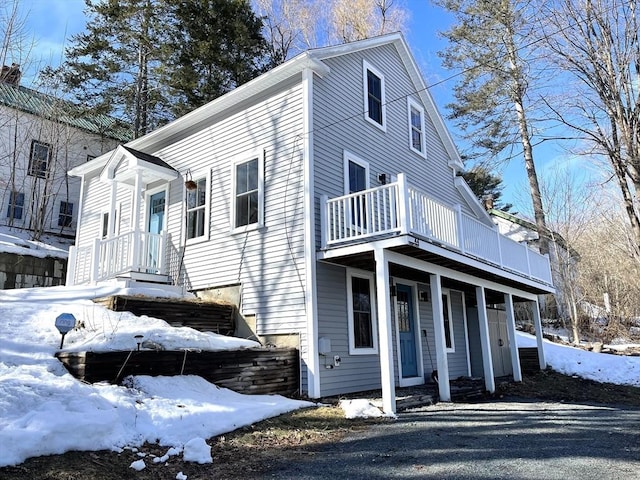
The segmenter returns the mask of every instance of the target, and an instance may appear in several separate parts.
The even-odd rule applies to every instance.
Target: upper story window
[[[195,188],[187,190],[187,221],[186,234],[187,240],[208,238],[207,218],[208,218],[207,212],[208,206],[207,196],[208,188],[208,176],[201,176],[194,180]]]
[[[263,222],[264,198],[264,156],[263,152],[256,152],[248,157],[244,157],[234,162],[233,179],[233,206],[232,227],[234,230],[241,231],[262,226]]]
[[[28,175],[44,178],[46,177],[51,157],[51,147],[49,144],[33,140],[31,144],[30,158],[28,171]]]
[[[15,220],[19,220],[23,218],[24,198],[24,193],[15,191],[11,191],[10,194],[8,207],[7,212],[7,218]]]
[[[408,112],[409,144],[411,149],[422,156],[426,156],[425,133],[424,110],[417,102],[409,98],[408,101]]]
[[[386,130],[386,113],[385,84],[384,77],[381,72],[367,62],[363,61],[364,106],[365,114],[365,119],[383,130]]]
[[[58,226],[63,227],[69,227],[72,225],[73,215],[73,210],[74,204],[71,202],[61,201],[60,204],[58,220]]]

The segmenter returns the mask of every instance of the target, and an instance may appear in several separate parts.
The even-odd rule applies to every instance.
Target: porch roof
[[[499,285],[513,290],[535,295],[554,293],[555,289],[551,286],[518,273],[484,261],[472,258],[427,241],[417,239],[411,235],[399,235],[394,238],[336,248],[318,252],[318,259],[333,264],[370,271],[375,271],[374,250],[380,246],[392,252],[429,263],[461,275],[444,276],[456,283],[450,287],[466,291],[465,285],[475,285],[471,282],[465,282],[462,278],[473,277],[488,283]],[[415,269],[398,265],[391,269],[393,275],[428,284],[428,275],[422,275]]]
[[[179,174],[175,169],[158,157],[121,145],[113,153],[104,167],[101,173],[101,179],[108,181],[115,181],[129,185],[134,185],[136,175],[140,172],[142,176],[142,183],[147,184],[160,180],[170,181],[178,178]]]

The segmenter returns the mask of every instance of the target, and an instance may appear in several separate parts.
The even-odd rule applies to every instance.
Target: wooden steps
[[[175,327],[186,326],[200,331],[209,332],[232,336],[235,330],[235,321],[236,309],[234,305],[206,302],[199,300],[194,300],[124,296],[118,295],[95,299],[94,302],[100,304],[113,311],[127,311],[139,316],[144,315],[164,320]]]

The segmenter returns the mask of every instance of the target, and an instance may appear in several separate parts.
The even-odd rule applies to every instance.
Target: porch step
[[[207,302],[199,300],[185,300],[116,295],[102,298],[94,299],[94,302],[100,304],[113,311],[127,311],[139,316],[144,315],[161,319],[176,327],[187,326],[203,332],[212,332],[224,335],[232,336],[235,330],[235,320],[236,310],[233,305]]]

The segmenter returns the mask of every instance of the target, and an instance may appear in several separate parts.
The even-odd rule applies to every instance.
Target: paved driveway
[[[296,479],[442,479],[539,479],[586,480],[591,479],[640,480],[640,409],[635,409],[550,402],[535,402],[512,400],[471,404],[440,404],[400,414],[396,422],[377,426],[364,433],[351,436],[336,444],[323,446],[312,452],[305,452],[292,461],[277,464],[261,478]]]

